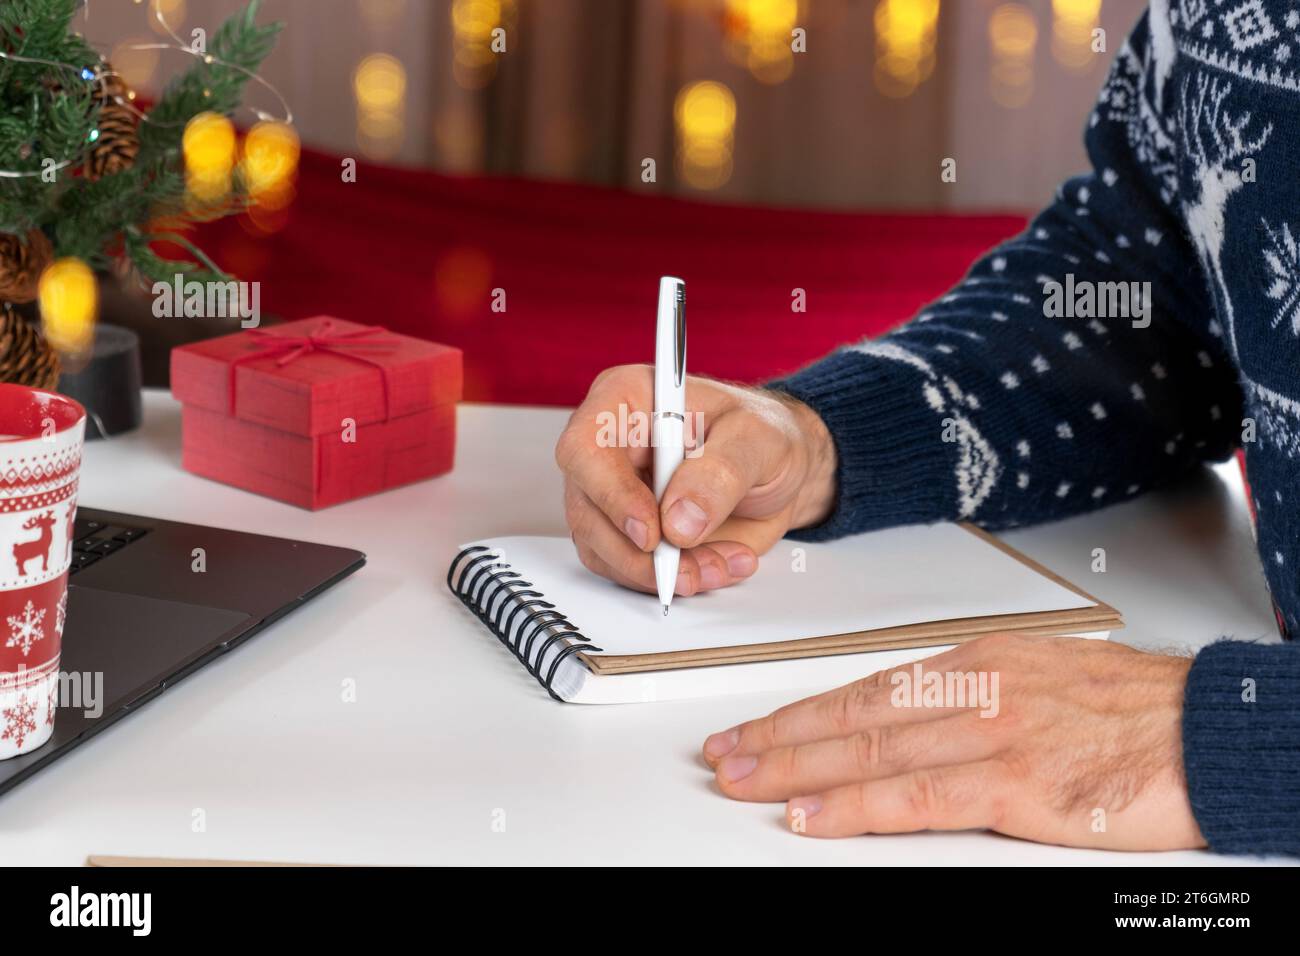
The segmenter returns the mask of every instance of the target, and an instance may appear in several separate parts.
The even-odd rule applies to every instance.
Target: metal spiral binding
[[[447,587],[503,644],[554,699],[563,700],[551,687],[560,664],[569,656],[580,651],[601,652],[571,622],[515,571],[493,549],[476,544],[460,551],[450,564],[447,576]],[[561,648],[543,675],[541,668],[547,654],[556,642],[572,642]],[[533,653],[534,644],[544,631],[548,634]],[[514,621],[522,613],[517,628]]]

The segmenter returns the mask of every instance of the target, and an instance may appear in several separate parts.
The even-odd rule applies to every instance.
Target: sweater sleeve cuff
[[[1227,853],[1300,854],[1300,647],[1222,641],[1202,649],[1189,672],[1184,697],[1183,734],[1184,763],[1190,802],[1202,833],[1213,850]]]
[[[844,349],[785,378],[767,384],[769,388],[791,396],[812,408],[827,425],[837,450],[837,502],[831,515],[821,524],[791,532],[788,537],[798,540],[819,541],[894,525],[950,520],[955,516],[954,445],[942,441],[943,418],[925,402],[923,373],[909,365]]]

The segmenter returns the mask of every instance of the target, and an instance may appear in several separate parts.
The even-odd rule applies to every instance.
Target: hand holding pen
[[[811,409],[785,396],[763,389],[728,384],[696,376],[685,375],[685,457],[658,498],[652,487],[654,449],[648,440],[610,443],[608,421],[638,416],[650,423],[655,407],[655,375],[650,364],[610,368],[598,377],[556,444],[556,460],[565,477],[565,514],[579,557],[587,569],[627,587],[651,594],[658,593],[652,554],[663,540],[681,550],[673,592],[679,597],[736,584],[753,574],[759,559],[791,529],[819,524],[831,512],[835,497],[836,452],[823,422]],[[695,364],[704,356],[699,347],[700,313],[696,306]],[[702,422],[703,440],[694,433]]]

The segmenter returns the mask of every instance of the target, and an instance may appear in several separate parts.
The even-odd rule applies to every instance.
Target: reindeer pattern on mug
[[[25,752],[45,741],[53,724],[52,688],[57,688],[61,640],[66,614],[66,577],[70,563],[80,460],[80,432],[70,438],[60,435],[57,441],[31,440],[0,446],[0,543],[0,661],[0,758]]]

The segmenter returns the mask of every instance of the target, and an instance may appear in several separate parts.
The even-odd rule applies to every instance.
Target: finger
[[[660,506],[664,536],[680,547],[690,547],[704,540],[731,516],[736,507],[751,489],[764,484],[779,472],[785,449],[784,442],[755,427],[754,417],[745,412],[726,412],[708,424],[707,436],[698,454],[684,460],[669,483]]]
[[[773,748],[847,736],[870,727],[896,723],[934,720],[959,712],[959,707],[916,706],[912,689],[931,670],[946,673],[957,669],[965,659],[961,646],[934,657],[881,671],[839,688],[787,705],[766,716],[710,736],[705,742],[703,750],[705,761],[714,768],[724,756],[754,754]]]
[[[707,536],[705,542],[711,545],[717,542],[730,541],[742,544],[757,556],[767,552],[784,537],[786,526],[775,520],[766,520],[738,517],[734,514]]]
[[[742,543],[734,541],[716,541],[687,550],[684,554],[689,554],[695,559],[700,569],[700,586],[702,590],[710,590],[729,586],[750,577],[758,567],[757,556],[751,548]]]
[[[1000,746],[990,731],[989,722],[972,711],[933,721],[872,727],[845,737],[772,749],[757,754],[724,757],[715,771],[719,788],[732,799],[763,802],[782,801],[804,794],[815,794],[863,781],[890,778],[916,769],[929,769],[986,760],[998,752]]]
[[[786,821],[794,832],[816,837],[834,837],[870,833],[899,833],[926,830],[998,829],[1006,808],[1015,797],[1005,766],[994,759],[979,762],[916,770],[893,777],[861,782],[790,800],[786,808]]]
[[[581,562],[587,569],[624,587],[653,594],[657,593],[657,587],[653,582],[648,586],[644,586],[632,580],[622,578],[618,572],[597,555],[593,549],[575,538],[574,542]],[[683,554],[674,593],[680,596],[689,596],[699,591],[699,569],[693,558]]]
[[[640,456],[649,462],[649,448],[601,446],[595,421],[580,408],[556,444],[555,460],[562,471],[630,542],[641,551],[651,552],[659,540],[659,506],[652,491],[642,479],[635,457]]]
[[[611,573],[606,575],[622,584],[640,590],[654,592],[656,587],[652,555],[639,549],[625,534],[614,526],[607,517],[573,481],[565,481],[565,517],[574,541],[590,549]]]
[[[598,557],[605,576],[625,586],[650,593],[658,591],[652,555],[638,550],[572,482],[566,482],[565,499],[566,520],[575,541],[585,545]],[[736,542],[713,542],[684,552],[679,569],[679,581],[674,587],[675,593],[684,595],[728,586],[749,576],[757,567],[757,558],[749,548]]]
[[[776,522],[767,522],[733,518],[723,523],[705,543],[683,551],[697,558],[701,572],[700,586],[702,590],[711,590],[736,584],[751,576],[758,569],[758,555],[769,550],[782,533]]]

